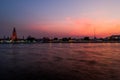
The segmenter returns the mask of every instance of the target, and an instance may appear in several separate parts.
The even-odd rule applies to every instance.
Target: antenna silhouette
[[[97,28],[93,27],[94,33],[94,39],[96,39],[96,29]]]

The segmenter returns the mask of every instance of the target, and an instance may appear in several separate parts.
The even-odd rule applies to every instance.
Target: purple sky
[[[93,30],[95,27],[96,31],[96,36],[100,37],[104,37],[113,34],[119,34],[120,32],[120,23],[119,25],[120,17],[120,9],[119,11],[120,5],[119,6],[120,0],[0,0],[0,38],[2,38],[4,36],[11,36],[12,31],[13,27],[16,27],[17,33],[19,38],[20,37],[24,36],[26,37],[29,35],[39,38],[40,37],[55,37],[74,36],[93,36]]]

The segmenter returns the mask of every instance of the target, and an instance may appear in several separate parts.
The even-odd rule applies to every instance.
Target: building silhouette
[[[11,38],[12,41],[17,41],[17,36],[16,29],[14,27],[13,30]]]
[[[120,35],[112,35],[111,37],[110,35],[110,40],[112,40],[117,41],[115,40],[120,40]]]

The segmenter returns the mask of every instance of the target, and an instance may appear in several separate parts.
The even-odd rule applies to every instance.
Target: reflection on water
[[[71,43],[63,43],[65,44],[60,43],[54,44],[56,43],[49,43],[45,44],[0,44],[0,80],[120,80],[120,44],[116,43],[83,43],[79,44]]]

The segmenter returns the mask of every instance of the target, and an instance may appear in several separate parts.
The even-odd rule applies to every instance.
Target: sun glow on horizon
[[[70,36],[94,36],[95,33],[96,37],[104,37],[109,36],[113,34],[119,34],[120,32],[120,25],[119,20],[95,20],[86,18],[82,19],[84,18],[78,19],[74,19],[70,17],[68,17],[64,19],[60,22],[53,21],[53,22],[41,24],[42,23],[35,24],[31,26],[31,30],[41,32],[41,31],[51,34],[60,34],[65,35],[63,34]]]
[[[108,0],[110,1],[104,0],[74,0],[76,1],[70,0],[60,0],[58,1],[54,0],[48,1],[50,0],[41,0],[33,1],[35,0],[25,1],[20,1],[22,0],[16,1],[8,1],[10,0],[2,1],[4,0],[0,1],[0,13],[1,11],[0,18],[0,25],[1,29],[0,32],[0,36],[4,36],[2,35],[5,34],[9,35],[9,32],[5,30],[14,26],[11,25],[16,25],[13,27],[15,27],[19,28],[19,31],[22,32],[22,37],[24,34],[29,35],[33,35],[38,37],[41,36],[86,36],[92,36],[96,35],[96,37],[104,37],[116,34],[120,34],[120,13],[119,9],[120,5],[118,4],[120,1],[116,0]]]

